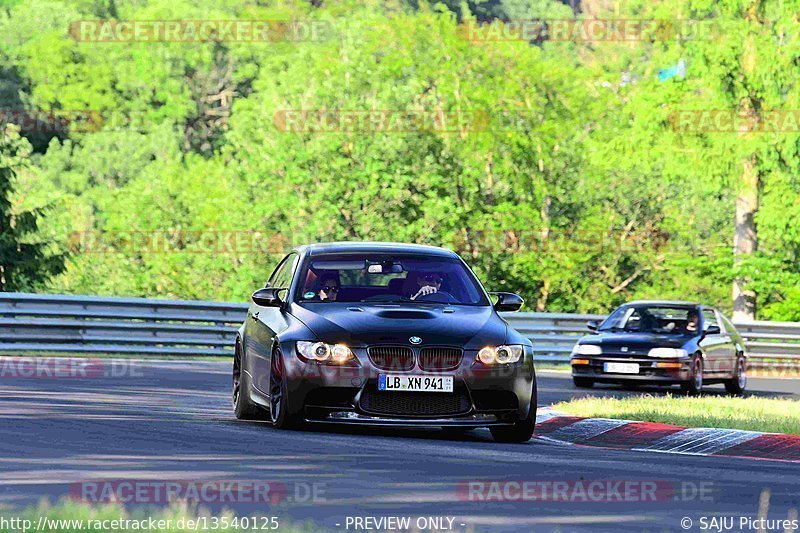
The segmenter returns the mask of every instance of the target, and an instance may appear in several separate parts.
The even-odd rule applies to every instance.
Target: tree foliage
[[[45,209],[19,210],[12,200],[16,174],[25,168],[31,148],[25,139],[20,137],[18,132],[14,126],[8,124],[0,137],[0,291],[28,291],[40,288],[49,277],[63,271],[63,257],[48,250],[48,243],[37,241],[38,223]]]
[[[764,109],[797,109],[798,2],[674,1],[582,2],[582,13],[554,0],[520,0],[430,3],[419,1],[284,2],[267,5],[240,2],[33,0],[8,6],[0,15],[1,109],[92,110],[104,118],[98,130],[24,131],[35,151],[25,159],[32,170],[19,176],[16,197],[22,210],[53,204],[36,233],[60,250],[72,252],[66,271],[52,278],[46,289],[57,292],[242,300],[265,280],[284,248],[306,242],[347,239],[395,240],[449,246],[463,253],[491,289],[517,291],[526,298],[528,310],[603,312],[627,299],[645,297],[700,299],[729,310],[731,279],[745,274],[758,292],[761,318],[799,320],[800,193],[797,132],[755,133],[681,132],[671,119],[678,110],[738,110],[743,98],[752,98]],[[77,42],[69,36],[68,21],[106,18],[137,20],[313,20],[326,22],[332,30],[326,39],[298,42],[165,42],[103,43]],[[698,20],[711,33],[684,38],[671,34],[635,41],[469,40],[464,27],[533,17],[587,18],[654,18],[677,25],[683,20]],[[278,119],[286,110],[482,113],[481,127],[451,131],[286,131]],[[732,245],[737,176],[746,155],[755,153],[763,185],[758,221],[760,249],[751,260],[734,266]],[[687,75],[659,82],[658,72],[684,59]]]

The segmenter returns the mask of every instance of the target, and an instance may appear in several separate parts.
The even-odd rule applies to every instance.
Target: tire
[[[270,419],[274,427],[280,429],[293,429],[301,426],[302,420],[298,413],[290,412],[288,405],[288,391],[287,380],[288,378],[284,369],[282,352],[277,348],[273,354],[270,369]]]
[[[537,405],[537,393],[535,383],[532,393],[529,414],[524,420],[517,421],[513,426],[490,426],[490,431],[492,436],[496,442],[509,443],[524,443],[528,441],[532,438],[535,428]]]
[[[573,382],[576,387],[581,388],[592,388],[594,384],[594,380],[590,378],[577,377],[573,377]]]
[[[742,356],[737,359],[733,378],[724,383],[727,392],[732,395],[741,395],[745,391],[747,383],[746,366],[746,361]]]
[[[246,373],[242,371],[242,356],[241,343],[237,339],[235,351],[232,375],[233,386],[232,389],[232,402],[235,415],[237,419],[244,420],[266,420],[266,412],[259,406],[252,401],[249,394],[250,388],[249,380]]]
[[[703,361],[701,357],[697,356],[692,360],[691,367],[691,372],[689,381],[681,384],[681,390],[686,394],[693,396],[697,396],[702,393],[703,383]]]

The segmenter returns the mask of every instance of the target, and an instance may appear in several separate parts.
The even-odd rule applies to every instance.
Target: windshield
[[[474,276],[458,259],[445,257],[395,254],[387,255],[366,253],[361,254],[316,255],[309,260],[300,274],[301,283],[296,300],[300,302],[402,302],[474,305],[490,305]]]
[[[624,306],[619,308],[610,315],[597,330],[604,331],[622,331],[667,334],[691,334],[697,332],[699,318],[697,309],[688,307],[682,307],[658,305],[641,305],[639,306]]]

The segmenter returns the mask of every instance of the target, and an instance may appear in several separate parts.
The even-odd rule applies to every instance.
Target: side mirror
[[[713,325],[706,328],[704,333],[707,335],[716,335],[721,334],[721,330],[719,326],[717,325]]]
[[[264,307],[279,307],[283,305],[283,301],[280,299],[279,292],[284,289],[264,288],[254,292],[251,297],[253,302],[257,305]]]
[[[591,320],[587,322],[586,327],[591,331],[597,331],[599,324],[597,320]]]
[[[492,292],[491,295],[497,297],[497,301],[494,305],[494,309],[499,312],[516,312],[522,307],[524,300],[519,296],[513,293],[505,292]]]

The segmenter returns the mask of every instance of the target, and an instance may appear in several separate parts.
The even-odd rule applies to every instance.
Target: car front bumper
[[[685,382],[691,380],[690,358],[627,358],[599,356],[574,356],[571,361],[572,377],[588,379],[601,383],[610,383],[633,382],[671,384]],[[638,373],[622,373],[606,372],[604,363],[634,363],[638,365]],[[575,360],[588,360],[588,364],[574,364]]]
[[[529,416],[531,405],[535,405],[535,378],[532,349],[527,346],[523,358],[519,363],[489,368],[474,364],[476,353],[466,350],[458,368],[450,371],[422,371],[417,367],[408,371],[385,370],[375,367],[366,355],[366,350],[353,349],[361,365],[357,367],[339,367],[305,362],[296,357],[284,357],[288,374],[287,398],[293,409],[303,413],[303,418],[310,422],[383,426],[439,426],[470,427],[512,424]],[[425,393],[434,401],[453,402],[453,398],[444,395],[461,395],[460,408],[450,412],[379,412],[369,406],[367,395],[396,395],[397,401],[405,401],[412,395],[421,393],[377,391],[379,374],[400,374],[430,376],[453,375],[454,393]]]

